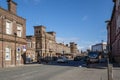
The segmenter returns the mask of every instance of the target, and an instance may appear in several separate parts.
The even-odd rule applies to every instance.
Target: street
[[[0,69],[0,80],[107,80],[107,71],[106,67],[97,67],[99,66],[98,64],[96,68],[95,66],[97,65],[90,65],[95,67],[92,68],[88,68],[84,67],[84,62],[80,61],[70,61],[67,63],[58,63],[54,62],[46,64],[45,63],[43,64],[29,64],[19,67],[6,68]],[[113,69],[113,74],[114,80],[120,80],[120,75],[119,77],[120,72],[120,68],[118,67],[117,67]]]

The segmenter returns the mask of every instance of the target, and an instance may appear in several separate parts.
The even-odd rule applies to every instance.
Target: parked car
[[[86,62],[88,58],[88,56],[84,56],[81,58],[83,59],[81,60]]]
[[[103,58],[98,61],[101,63],[106,63],[107,62],[107,58]]]
[[[48,62],[52,61],[52,57],[48,56],[47,56],[43,58],[41,57],[40,56],[38,62],[40,63],[44,62],[48,63]]]
[[[88,60],[87,58],[88,61],[86,62],[90,63],[94,63],[99,62],[99,53],[95,52],[89,52],[88,55]]]
[[[60,57],[58,57],[57,62],[60,63],[68,62],[68,59],[66,57],[62,56]]]
[[[75,58],[74,56],[74,61],[79,61],[83,58],[80,56],[76,56]]]
[[[57,61],[58,57],[54,56],[52,58],[53,61]]]

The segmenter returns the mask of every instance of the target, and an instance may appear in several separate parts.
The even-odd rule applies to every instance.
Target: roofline
[[[0,10],[1,9],[5,11],[10,14],[20,18],[26,21],[26,19],[20,16],[14,14],[5,9],[0,6]]]
[[[113,0],[114,3],[116,0]]]
[[[11,2],[15,4],[16,6],[17,4],[17,3],[11,0],[7,0],[7,2]]]
[[[49,31],[46,33],[55,33],[56,35],[56,32],[54,31]]]
[[[46,27],[42,25],[37,25],[39,26],[34,26],[34,28],[41,27],[45,28],[46,30]]]
[[[115,10],[116,5],[114,4],[111,17],[110,22],[110,24],[114,16]]]
[[[34,35],[26,35],[26,37],[34,37]]]

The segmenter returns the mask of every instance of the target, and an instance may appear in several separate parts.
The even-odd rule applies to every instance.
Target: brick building
[[[35,26],[34,29],[34,34],[36,41],[36,51],[37,57],[42,57],[51,56],[49,57],[63,55],[71,56],[74,55],[70,53],[78,53],[77,44],[73,43],[75,42],[70,43],[70,46],[67,45],[69,44],[64,45],[63,43],[56,43],[56,38],[55,40],[56,36],[56,33],[54,32],[46,32],[46,27],[41,25],[42,26]]]
[[[107,31],[108,33],[107,32],[108,36],[108,42],[110,57],[110,59],[120,63],[120,0],[113,0],[114,4],[112,14],[110,21],[107,21]]]
[[[8,6],[8,10],[6,10],[1,7],[0,8],[0,67],[4,67],[13,66],[22,65],[24,62],[24,53],[23,46],[26,45],[26,20],[23,18],[18,16],[16,12],[16,8],[17,4],[13,1],[11,0],[7,0]]]

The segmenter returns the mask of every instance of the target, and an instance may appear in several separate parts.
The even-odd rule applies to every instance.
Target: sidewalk
[[[90,64],[89,63],[88,68],[95,68],[102,69],[106,69],[107,67],[107,63],[93,63],[95,64]]]
[[[120,63],[113,63],[113,66],[116,67],[120,67]]]

